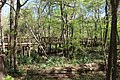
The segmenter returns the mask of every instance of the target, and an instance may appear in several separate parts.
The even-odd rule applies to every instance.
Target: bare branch
[[[12,7],[12,9],[16,12],[15,8],[8,3],[5,4],[10,5],[8,6]]]
[[[47,57],[46,51],[44,49],[40,42],[35,35],[30,25],[29,27],[28,27],[28,23],[25,21],[26,22],[26,26],[29,28],[31,33],[32,33],[32,34],[34,38],[37,42],[40,47],[43,51],[46,57]]]
[[[44,10],[47,6],[49,2],[47,2],[42,11],[43,13],[44,11]]]
[[[20,7],[24,6],[28,1],[29,0],[27,0],[21,5],[20,3]]]

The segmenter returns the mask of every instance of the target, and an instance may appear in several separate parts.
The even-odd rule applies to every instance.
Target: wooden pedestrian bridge
[[[57,44],[62,45],[65,41],[64,40],[58,37],[42,37],[37,40],[40,42],[37,42],[35,38],[31,37],[18,37],[17,40],[17,45],[20,46],[36,45],[39,45],[39,43],[42,45],[46,46],[47,45],[59,45]],[[90,46],[94,46],[95,45],[100,44],[101,40],[102,39],[96,39],[98,40],[94,39],[82,38],[84,39],[82,39],[79,41],[80,45]],[[9,36],[4,36],[4,45],[7,47],[10,43],[9,44],[10,40]],[[1,38],[0,41],[1,42]],[[1,47],[1,43],[0,44]]]
[[[53,49],[55,52],[59,50],[61,46],[62,47],[64,45],[65,41],[62,39],[58,37],[42,37],[38,39],[36,39],[40,42],[37,42],[35,38],[33,37],[17,37],[17,45],[19,50],[23,52],[24,55],[25,51],[28,51],[25,53],[30,53],[31,47],[33,48],[33,46],[35,50],[36,49],[38,53],[43,53],[43,52],[40,48],[41,45],[43,47],[45,51],[49,53],[50,51],[51,53]],[[91,39],[86,38],[82,39],[81,39],[79,43],[81,44],[79,45],[84,45],[88,47],[93,47],[95,45],[96,46],[99,42],[101,40],[97,40],[97,42],[95,39]],[[4,45],[6,50],[8,50],[8,48],[10,45],[10,40],[9,36],[4,36]],[[0,48],[2,46],[0,42]],[[0,41],[1,43],[1,38]],[[70,42],[69,44],[71,44]]]
[[[38,39],[40,44],[46,44],[44,45],[49,44],[63,44],[63,40],[61,38],[55,37],[40,37],[42,38]],[[18,37],[17,40],[17,45],[37,45],[38,43],[34,38],[26,37]],[[4,39],[4,45],[7,46],[9,45],[10,38],[7,36],[5,36]],[[1,42],[1,38],[0,41]],[[1,43],[0,44],[1,46]]]
[[[54,50],[61,46],[64,42],[61,38],[55,37],[42,37],[38,39],[36,39],[40,42],[37,42],[35,38],[33,37],[17,37],[17,45],[19,50],[23,52],[23,54],[26,53],[30,53],[31,47],[33,49],[34,47],[35,51],[36,49],[38,53],[42,53],[43,52],[40,48],[41,45],[47,53],[48,50],[51,52],[53,46]],[[10,45],[10,38],[9,36],[4,36],[4,43],[3,44],[5,48],[5,50],[9,50],[8,49]],[[0,41],[0,48],[2,46],[1,42],[1,38]],[[14,43],[11,44],[12,46],[13,44]]]

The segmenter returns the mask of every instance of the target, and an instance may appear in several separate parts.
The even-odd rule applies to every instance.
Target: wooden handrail
[[[41,43],[52,44],[60,44],[61,43],[62,45],[63,42],[64,41],[60,39],[62,38],[54,37],[41,37],[40,40]],[[17,41],[19,44],[22,43],[20,44],[25,43],[27,44],[28,42],[29,44],[36,43],[34,39],[35,38],[27,37],[19,37],[18,36]],[[8,36],[6,36],[5,35],[4,40],[5,45],[7,45],[8,41]],[[0,43],[0,45],[1,45],[1,44]]]

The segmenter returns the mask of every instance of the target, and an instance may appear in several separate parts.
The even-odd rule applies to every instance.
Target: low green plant
[[[21,55],[17,57],[19,65],[20,64],[31,64],[33,61],[32,62],[33,58],[31,57],[29,57],[25,55],[26,56]]]
[[[11,76],[7,75],[3,80],[13,80],[15,79]]]

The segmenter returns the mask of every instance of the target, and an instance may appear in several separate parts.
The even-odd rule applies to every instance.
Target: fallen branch
[[[40,47],[43,51],[43,53],[44,53],[46,57],[48,57],[45,50],[44,49],[42,45],[35,35],[30,25],[29,27],[28,27],[28,23],[26,21],[26,25],[29,29],[33,36],[36,41]]]

